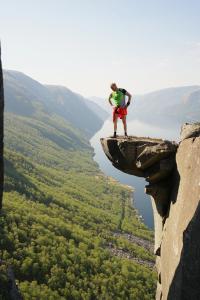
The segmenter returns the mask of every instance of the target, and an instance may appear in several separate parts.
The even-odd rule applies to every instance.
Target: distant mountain
[[[147,94],[143,95],[139,95],[133,96],[132,104],[129,109],[129,119],[137,119],[157,125],[164,127],[173,126],[179,126],[185,122],[192,122],[200,120],[200,86],[187,86],[183,87],[178,87],[165,89]]]
[[[5,110],[23,116],[34,116],[36,119],[40,111],[40,118],[42,113],[48,114],[49,116],[56,114],[64,118],[75,127],[85,132],[90,138],[101,126],[103,121],[106,117],[106,113],[99,106],[91,104],[91,102],[83,97],[73,92],[66,87],[49,85],[43,85],[30,77],[20,72],[4,70],[4,85],[6,100]]]
[[[104,107],[98,103],[93,102],[93,101],[88,99],[84,99],[86,105],[97,115],[98,115],[98,117],[104,121],[108,118],[109,114],[107,109],[106,111],[106,107]]]
[[[199,122],[200,120],[200,88],[196,90],[185,96],[186,97],[181,100],[183,100],[182,103],[179,103],[167,108],[166,110],[166,114],[169,115],[175,119],[178,117],[178,120],[186,122]]]
[[[108,101],[109,94],[108,92],[108,97],[105,99],[104,99],[100,97],[94,97],[96,96],[89,97],[90,100],[95,103],[103,109],[109,113],[111,109],[110,105]]]

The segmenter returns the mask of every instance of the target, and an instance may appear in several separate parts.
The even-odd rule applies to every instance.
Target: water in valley
[[[107,176],[111,176],[116,179],[122,183],[134,187],[134,192],[133,205],[138,211],[139,215],[141,215],[145,224],[150,228],[153,229],[153,217],[151,204],[150,197],[144,193],[145,181],[143,178],[139,178],[131,175],[126,174],[120,171],[113,167],[111,163],[105,155],[101,147],[100,138],[109,136],[113,134],[113,125],[111,120],[106,120],[103,125],[101,129],[91,138],[90,142],[95,152],[94,160],[98,163],[100,168]],[[128,122],[128,131],[129,135],[133,135],[138,136],[160,138],[172,140],[176,140],[179,135],[179,129],[162,129],[152,125],[146,124],[137,120]],[[118,130],[118,135],[123,134],[122,124],[119,121]]]

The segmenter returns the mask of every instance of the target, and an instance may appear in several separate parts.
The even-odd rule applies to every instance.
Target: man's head
[[[118,89],[117,85],[115,84],[117,83],[111,83],[111,85],[110,86],[113,91],[117,91]]]

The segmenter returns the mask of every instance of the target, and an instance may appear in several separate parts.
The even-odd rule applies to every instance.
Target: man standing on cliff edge
[[[110,95],[108,100],[111,106],[113,106],[113,119],[114,129],[114,133],[113,137],[115,138],[117,137],[116,132],[117,134],[117,125],[118,117],[122,120],[124,128],[124,133],[126,137],[128,136],[127,133],[127,126],[126,122],[127,108],[130,104],[132,95],[125,90],[125,89],[117,87],[116,83],[112,83],[110,86],[113,92]],[[126,95],[128,98],[127,104],[126,101]]]

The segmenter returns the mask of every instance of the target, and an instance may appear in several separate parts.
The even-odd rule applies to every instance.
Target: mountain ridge
[[[57,85],[43,85],[25,74],[17,71],[10,71],[3,70],[4,82],[4,88],[7,101],[6,102],[5,111],[13,112],[22,115],[26,115],[30,116],[36,114],[39,107],[41,112],[42,111],[49,114],[56,113],[63,117],[81,130],[85,130],[90,138],[101,126],[106,114],[100,107],[97,108],[89,105],[88,100],[78,94],[73,92],[66,87]]]

